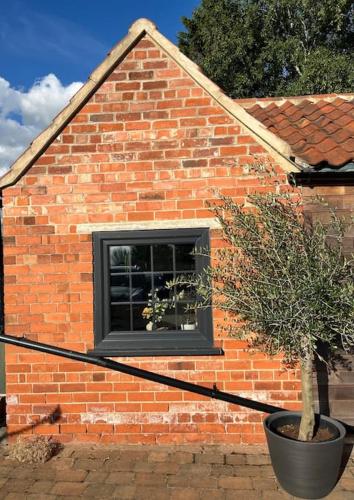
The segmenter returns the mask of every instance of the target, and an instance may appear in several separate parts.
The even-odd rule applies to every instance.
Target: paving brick
[[[262,492],[262,500],[291,500],[295,498],[286,492],[282,490],[274,491],[272,490],[268,491],[268,490]],[[259,495],[259,491],[255,492]]]
[[[133,472],[119,471],[117,472],[111,472],[106,479],[105,482],[109,484],[116,484],[114,485],[121,484],[132,484],[135,477],[135,475]]]
[[[26,494],[18,493],[12,493],[14,492],[10,493],[3,497],[7,500],[26,500],[27,496]]]
[[[225,500],[260,500],[259,493],[254,491],[248,490],[237,490],[237,492],[236,492],[232,490],[226,490],[225,493]]]
[[[163,474],[177,474],[180,468],[180,465],[176,463],[155,463],[153,467],[153,471],[154,473]]]
[[[269,465],[270,463],[270,459],[269,455],[264,455],[260,454],[262,455],[247,455],[246,458],[246,463],[250,465]]]
[[[87,477],[85,478],[85,482],[91,483],[104,483],[106,480],[109,474],[108,472],[101,472],[93,471],[89,471]]]
[[[212,478],[207,476],[201,475],[190,475],[184,474],[186,475],[170,476],[168,477],[167,482],[169,487],[178,486],[191,487],[195,488],[200,487],[198,488],[217,489],[217,478]]]
[[[21,493],[25,493],[32,485],[34,481],[35,480],[23,479],[18,480],[14,479],[10,479],[4,484],[3,488],[10,492]]]
[[[32,494],[28,494],[26,497],[27,500],[52,500],[56,498],[58,498],[54,495],[42,493],[30,493]]]
[[[343,490],[353,491],[354,493],[354,478],[351,478],[343,477],[340,484],[341,484],[341,488],[343,488]]]
[[[271,478],[252,478],[252,482],[254,490],[262,490],[260,491],[266,490],[264,491],[271,490],[275,490],[278,488],[276,480]]]
[[[112,496],[113,498],[126,499],[134,499],[135,497],[136,488],[137,487],[133,486],[119,485],[114,491]]]
[[[216,477],[221,476],[235,476],[235,469],[233,466],[229,465],[213,464],[211,470],[211,475]]]
[[[182,464],[180,470],[182,475],[184,473],[198,475],[204,475],[206,476],[210,475],[210,474],[212,470],[212,466],[209,464],[197,464],[194,463],[190,464]]]
[[[50,492],[52,494],[54,494],[60,496],[79,496],[83,494],[87,486],[88,485],[84,483],[66,482],[57,482]]]
[[[201,499],[212,500],[224,500],[225,498],[225,491],[220,489],[214,490],[215,489],[211,489],[205,490],[207,489],[201,489],[202,490],[199,490]]]
[[[133,470],[137,472],[152,472],[156,470],[157,465],[161,465],[159,464],[154,463],[140,462],[140,461],[132,465]]]
[[[170,490],[169,491],[171,500],[199,500],[200,498],[200,490],[198,489],[184,488],[178,489],[174,488]]]
[[[41,493],[46,494],[53,488],[54,484],[54,482],[50,481],[36,481],[36,482],[32,484],[28,490],[31,493]]]
[[[353,493],[349,491],[342,491],[338,490],[333,492],[325,498],[327,499],[325,500],[353,500]]]
[[[161,474],[139,472],[137,473],[136,473],[134,482],[136,485],[140,485],[161,486],[166,485],[166,475],[162,474]]]
[[[168,452],[164,452],[154,451],[150,453],[149,452],[148,461],[149,462],[164,462],[168,461],[169,457],[169,453]]]
[[[212,464],[222,464],[225,462],[225,458],[223,454],[216,454],[218,453],[211,454],[208,453],[204,454],[197,454],[195,457],[195,463]]]
[[[58,470],[59,469],[69,469],[74,467],[75,465],[75,460],[74,458],[64,457],[60,457],[60,459],[56,460],[50,461],[48,465]],[[80,467],[78,468],[82,468],[84,467]]]
[[[226,464],[235,465],[244,465],[246,462],[246,457],[245,455],[237,454],[232,454],[230,455],[226,455]]]
[[[94,459],[96,460],[91,459],[87,459],[81,458],[83,459],[78,459],[74,461],[73,468],[91,471],[97,471],[101,470],[104,463],[104,459]]]
[[[133,469],[134,465],[134,461],[127,461],[117,460],[119,461],[112,460],[108,460],[103,466],[101,470],[103,471],[110,472],[117,471],[115,472],[126,471],[130,471]]]
[[[63,469],[64,470],[60,470],[56,471],[55,478],[56,481],[75,482],[80,482],[84,481],[87,476],[88,472],[85,470],[79,470],[71,469],[67,470]]]
[[[185,452],[181,451],[177,451],[172,455],[173,457],[173,461],[179,464],[183,464],[192,463],[194,462],[194,454],[192,453]]]
[[[170,496],[170,493],[165,489],[167,488],[151,487],[137,487],[135,493],[134,500],[168,500]]]
[[[122,462],[131,470],[97,471],[89,471],[77,469],[61,469],[59,460],[53,460],[45,464],[35,465],[14,463],[10,470],[14,477],[0,479],[0,500],[7,498],[18,500],[22,498],[37,500],[47,500],[63,497],[67,500],[84,497],[105,500],[113,498],[139,500],[181,499],[186,500],[244,500],[289,500],[293,498],[281,489],[274,478],[270,465],[250,465],[253,457],[265,454],[263,453],[239,453],[235,456],[244,457],[244,465],[235,465],[215,463],[176,463],[175,454],[187,453],[184,458],[199,455],[228,457],[234,454],[227,454],[215,447],[207,448],[203,454],[196,450],[188,452],[182,451],[177,447],[155,447],[151,447],[142,454],[135,454],[136,460],[132,459],[134,453],[129,452],[129,461],[123,461],[124,449],[117,447],[114,459],[109,461],[120,469]],[[353,500],[354,480],[348,467],[345,471],[350,473],[342,476],[335,490],[328,496],[328,500]],[[153,451],[157,453],[168,453],[168,462],[148,461]],[[80,460],[96,460],[94,450],[80,453]],[[0,468],[4,461],[0,453]],[[156,455],[159,459],[163,455]],[[266,462],[264,456],[261,461]],[[76,481],[70,481],[75,477]]]
[[[226,476],[224,477],[220,477],[218,480],[218,484],[221,488],[225,489],[244,490],[249,490],[253,489],[253,485],[251,480],[249,478],[245,477],[230,477]]]
[[[240,476],[240,475],[250,477],[272,477],[275,475],[271,466],[235,466],[235,475]]]
[[[93,483],[88,486],[85,490],[84,496],[87,497],[93,497],[100,500],[104,497],[111,497],[114,492],[116,488],[116,485],[111,484],[107,484]]]

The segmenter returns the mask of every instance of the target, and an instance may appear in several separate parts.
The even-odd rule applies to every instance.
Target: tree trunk
[[[302,441],[309,441],[312,439],[314,432],[315,419],[313,391],[313,357],[309,354],[300,362],[301,368],[302,395],[303,407],[298,439]]]

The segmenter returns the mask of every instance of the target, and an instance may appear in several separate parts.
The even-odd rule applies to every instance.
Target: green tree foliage
[[[189,57],[202,67],[205,73],[233,98],[270,96],[275,95],[298,95],[316,93],[351,92],[354,88],[354,3],[350,0],[202,0],[190,19],[184,17],[183,22],[187,30],[179,34],[179,47]]]
[[[199,299],[198,308],[208,307],[213,301],[213,307],[225,313],[225,326],[232,336],[247,338],[251,348],[259,349],[270,355],[282,354],[286,363],[300,363],[302,375],[303,413],[299,439],[306,440],[311,439],[314,427],[314,411],[312,381],[313,363],[315,355],[320,356],[320,348],[324,343],[331,351],[340,348],[351,349],[354,345],[354,263],[343,256],[341,249],[347,226],[331,212],[331,222],[324,226],[321,222],[308,220],[304,215],[301,204],[289,195],[255,195],[248,197],[248,208],[224,196],[211,209],[220,224],[226,245],[212,252],[212,265],[194,278],[179,278],[173,282],[196,288]]]

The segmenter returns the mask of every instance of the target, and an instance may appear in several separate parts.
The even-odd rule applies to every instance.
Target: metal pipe
[[[163,375],[120,363],[109,359],[90,355],[26,339],[25,337],[16,337],[0,334],[0,341],[9,344],[32,349],[42,352],[63,357],[74,360],[84,362],[141,378],[205,396],[266,413],[274,413],[285,409],[235,395],[218,390],[215,384],[213,388],[209,388]]]

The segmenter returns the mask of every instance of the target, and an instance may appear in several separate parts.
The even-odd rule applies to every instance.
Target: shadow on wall
[[[315,363],[316,372],[315,391],[317,392],[318,412],[324,415],[329,416],[338,420],[345,426],[349,437],[354,441],[354,372],[353,368],[354,358],[354,352],[347,353],[340,351],[334,354],[330,355],[325,345],[320,348],[320,354],[323,360],[316,358]]]
[[[50,414],[46,416],[34,423],[26,426],[16,431],[9,433],[6,432],[0,436],[0,442],[1,442],[9,438],[13,438],[15,436],[20,435],[24,433],[28,433],[30,431],[43,424],[47,423],[52,424],[56,422],[61,418],[62,412],[59,404]]]

